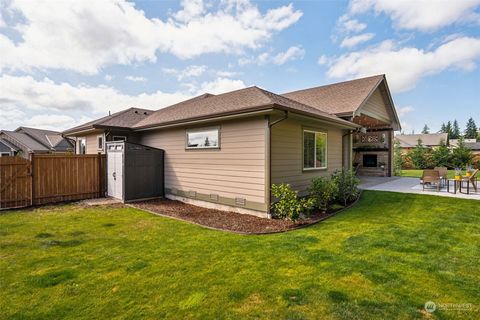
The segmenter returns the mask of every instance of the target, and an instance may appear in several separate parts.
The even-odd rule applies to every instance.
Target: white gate
[[[108,183],[107,192],[108,196],[123,200],[123,164],[124,156],[123,143],[109,143],[107,149],[107,177]]]

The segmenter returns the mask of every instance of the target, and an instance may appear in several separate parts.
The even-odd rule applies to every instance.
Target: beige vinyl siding
[[[140,143],[165,150],[165,188],[170,189],[175,189],[187,192],[193,191],[204,194],[216,194],[222,197],[231,198],[244,198],[249,201],[265,204],[265,135],[267,123],[263,117],[231,121],[196,127],[199,129],[220,126],[220,149],[203,149],[185,150],[186,129],[194,129],[195,127],[185,127],[143,132],[140,138]]]
[[[342,136],[344,131],[334,126],[306,120],[290,118],[272,126],[271,135],[271,179],[273,184],[284,183],[289,183],[295,189],[303,193],[309,186],[312,178],[318,176],[328,176],[336,170],[342,168]],[[303,129],[327,132],[327,169],[309,170],[303,170]]]
[[[386,103],[380,90],[380,88],[377,88],[372,94],[365,104],[362,108],[362,111],[368,112],[369,115],[378,116],[379,116],[379,119],[390,119],[390,115],[387,109]]]
[[[101,134],[102,133],[97,133],[99,134],[92,134],[83,136],[86,138],[86,154],[96,154],[101,151],[97,149],[97,136]]]

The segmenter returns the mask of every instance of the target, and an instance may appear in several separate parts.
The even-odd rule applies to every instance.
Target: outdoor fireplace
[[[363,167],[368,167],[373,168],[377,167],[377,154],[364,154],[363,157]]]

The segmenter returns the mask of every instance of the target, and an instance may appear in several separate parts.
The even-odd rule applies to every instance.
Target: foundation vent
[[[219,199],[219,198],[218,194],[210,194],[210,200],[214,201],[218,201]]]
[[[244,198],[235,198],[235,205],[240,206],[245,206],[246,204],[246,199]]]

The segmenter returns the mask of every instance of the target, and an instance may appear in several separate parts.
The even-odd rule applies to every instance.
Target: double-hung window
[[[303,170],[322,169],[327,169],[327,133],[318,131],[304,130],[303,133]]]

